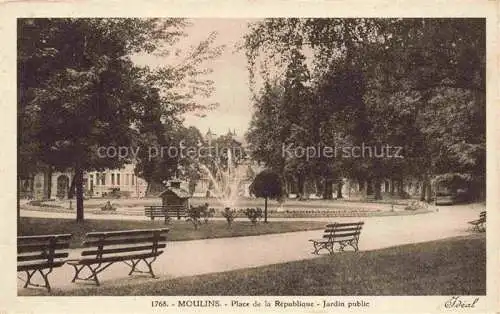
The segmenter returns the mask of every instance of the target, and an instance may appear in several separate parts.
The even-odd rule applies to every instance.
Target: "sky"
[[[247,60],[243,51],[237,51],[235,45],[242,42],[243,35],[247,32],[247,23],[252,20],[236,19],[190,19],[191,25],[185,29],[187,36],[178,44],[182,47],[194,45],[207,38],[210,33],[214,31],[218,34],[213,45],[224,45],[225,49],[221,56],[205,64],[214,71],[206,77],[214,81],[215,90],[211,98],[202,101],[209,103],[216,102],[220,105],[214,110],[205,112],[204,116],[189,114],[185,115],[185,126],[196,126],[204,135],[208,129],[217,134],[226,134],[229,129],[236,132],[238,137],[242,136],[247,131],[252,114],[251,94],[249,87],[249,76],[247,68]],[[139,62],[153,66],[164,61],[160,57],[148,58],[142,58]]]

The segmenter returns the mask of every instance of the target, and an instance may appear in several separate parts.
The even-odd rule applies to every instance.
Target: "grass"
[[[271,221],[266,224],[261,222],[254,226],[248,221],[237,221],[233,222],[232,227],[228,229],[226,221],[210,221],[206,224],[202,224],[196,231],[190,222],[173,220],[169,225],[165,225],[161,219],[153,221],[104,220],[86,219],[83,224],[76,223],[74,219],[33,218],[21,217],[18,228],[18,235],[38,235],[60,233],[72,233],[73,237],[71,243],[71,248],[79,248],[84,239],[85,233],[95,231],[110,231],[136,229],[163,228],[166,227],[170,228],[168,239],[173,241],[203,239],[267,234],[322,229],[325,227],[325,222],[310,222],[304,221],[282,222]]]
[[[468,236],[365,252],[349,252],[307,260],[227,272],[166,280],[160,279],[134,284],[130,283],[118,285],[109,283],[100,287],[93,287],[71,290],[54,290],[52,295],[130,295],[134,296],[147,295],[327,295],[486,295],[486,247],[484,235]],[[42,289],[35,294],[48,295]]]

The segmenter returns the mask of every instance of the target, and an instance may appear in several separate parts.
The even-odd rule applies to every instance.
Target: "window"
[[[103,173],[101,175],[101,185],[106,185],[106,175],[107,174]]]
[[[115,175],[113,172],[111,175],[111,185],[115,185]]]
[[[94,181],[94,177],[91,173],[91,175],[89,175],[89,182],[88,186],[91,188],[92,188],[94,184],[93,185]]]
[[[116,173],[117,181],[117,185],[120,185],[120,173],[118,173],[117,175]]]
[[[96,173],[96,185],[98,186],[100,183],[100,177],[99,173]]]
[[[125,185],[129,185],[130,179],[130,174],[126,174],[125,181]]]
[[[135,185],[135,181],[134,183],[135,179],[135,175],[132,174],[132,185]]]

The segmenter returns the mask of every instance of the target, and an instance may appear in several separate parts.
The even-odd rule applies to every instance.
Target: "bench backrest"
[[[187,214],[185,206],[181,205],[171,205],[167,206],[146,206],[145,209],[145,215],[148,216],[165,216],[163,215],[172,216],[186,216]]]
[[[71,236],[71,234],[55,234],[53,235],[25,236],[17,237],[17,258],[18,264],[30,264],[47,263],[48,266],[60,260],[67,258],[69,253],[65,250],[69,248]]]
[[[336,223],[327,225],[323,236],[324,238],[335,239],[342,239],[359,238],[360,233],[364,222],[356,222],[352,223]]]
[[[128,253],[139,254],[148,253],[160,255],[163,251],[159,250],[166,247],[168,228],[163,228],[161,229],[133,230],[102,232],[91,232],[86,234],[86,239],[83,244],[90,249],[82,251],[82,256],[93,256],[98,259],[104,257],[109,256],[124,255],[124,253]]]
[[[183,205],[170,205],[166,206],[148,206],[144,207],[144,211],[147,216],[148,212],[149,214],[153,213],[158,214],[164,214],[165,212],[170,213],[175,213],[186,214],[186,207]]]

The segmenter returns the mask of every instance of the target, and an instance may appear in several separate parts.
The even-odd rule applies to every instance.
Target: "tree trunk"
[[[51,167],[49,166],[48,168],[44,169],[43,174],[43,185],[44,183],[43,190],[43,199],[48,200],[46,199],[50,199],[51,189]]]
[[[343,180],[341,179],[338,180],[337,189],[337,199],[343,199],[342,191],[343,185]]]
[[[305,181],[302,175],[300,174],[299,173],[298,180],[298,192],[299,200],[303,200],[304,198],[305,185]]]
[[[399,180],[398,181],[398,193],[401,198],[404,198],[405,196],[404,190],[403,187],[403,180],[401,179]]]
[[[324,179],[323,194],[323,199],[331,199],[333,198],[333,194],[332,183],[330,179],[325,177]]]
[[[427,179],[424,177],[422,184],[422,186],[420,196],[420,201],[424,201],[426,200],[425,196],[426,196],[427,183]]]
[[[52,185],[52,176],[53,170],[52,166],[49,166],[48,171],[48,176],[47,180],[48,184],[47,189],[47,199],[51,199]]]
[[[68,192],[68,199],[72,199],[74,198],[75,190],[75,181],[76,175],[74,175],[71,182]]]
[[[266,195],[265,199],[265,203],[264,218],[264,223],[267,223],[267,208],[268,198]]]
[[[427,175],[426,184],[426,200],[429,204],[432,200],[432,187],[428,176]]]
[[[77,164],[75,168],[75,176],[76,198],[76,212],[77,214],[76,219],[77,223],[83,223],[84,219],[83,197],[83,170],[79,162],[77,162]]]
[[[391,178],[390,183],[390,195],[393,196],[394,196],[394,188],[395,180]]]
[[[379,178],[376,178],[374,184],[374,199],[376,200],[380,200],[382,199],[381,192],[381,183]]]
[[[17,197],[17,221],[19,225],[20,219],[20,205],[21,187],[22,183],[21,179],[18,175],[17,178],[18,182]]]

